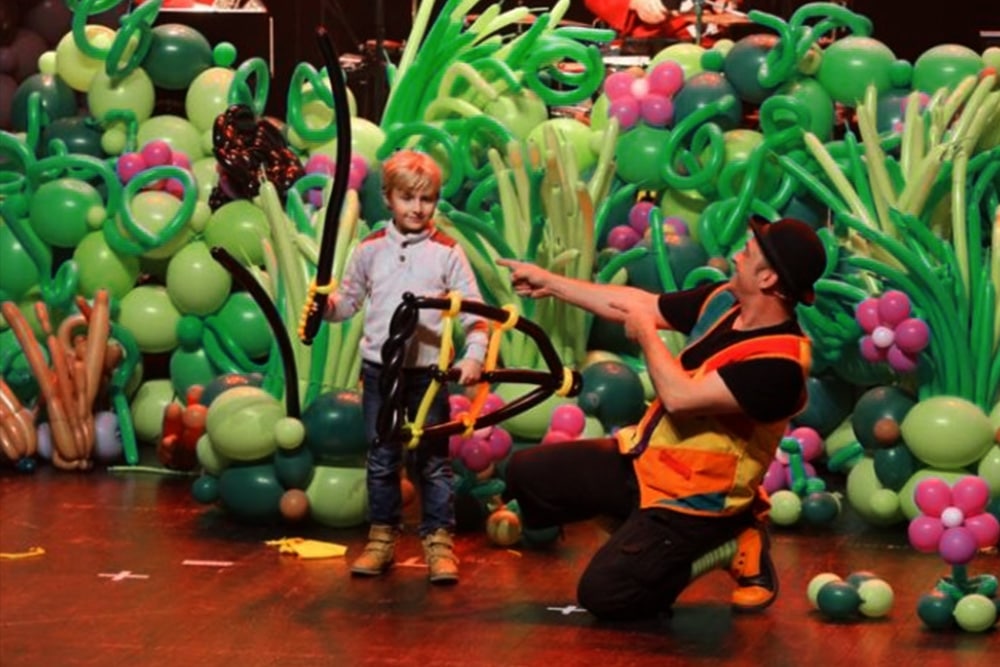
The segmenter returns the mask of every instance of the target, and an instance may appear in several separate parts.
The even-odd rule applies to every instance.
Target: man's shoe
[[[360,556],[352,563],[350,571],[352,575],[365,576],[377,576],[382,574],[390,568],[394,561],[394,553],[396,540],[399,534],[399,530],[393,526],[375,524],[370,527],[369,540]]]
[[[731,598],[733,609],[740,611],[761,611],[774,602],[778,593],[778,578],[769,554],[769,545],[767,535],[763,528],[753,527],[744,530],[737,538],[737,551],[729,567],[730,575],[736,580],[738,587],[733,593]]]
[[[422,541],[425,557],[429,570],[429,580],[435,584],[453,584],[458,582],[458,559],[454,553],[454,546],[452,536],[444,529],[439,529],[424,537]]]

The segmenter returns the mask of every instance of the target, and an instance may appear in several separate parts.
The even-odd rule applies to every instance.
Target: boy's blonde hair
[[[414,192],[428,191],[436,196],[440,193],[442,177],[440,166],[427,154],[411,150],[402,150],[395,153],[382,164],[383,190],[386,195],[394,189]]]

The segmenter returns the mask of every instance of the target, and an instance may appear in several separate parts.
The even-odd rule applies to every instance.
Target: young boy
[[[379,390],[382,348],[388,335],[390,319],[407,291],[419,296],[441,296],[457,290],[464,299],[481,300],[474,274],[460,245],[434,227],[433,220],[441,185],[441,168],[427,155],[413,151],[400,151],[385,161],[382,168],[384,195],[393,221],[367,237],[355,248],[338,290],[329,296],[325,318],[333,322],[348,319],[366,304],[362,344],[363,411],[370,448],[367,463],[367,484],[371,525],[368,544],[350,568],[354,576],[378,576],[391,567],[402,518],[401,473],[404,446],[399,442],[376,442],[376,420],[383,399]],[[420,491],[422,514],[419,530],[432,583],[443,584],[458,582],[458,561],[453,550],[454,510],[447,438],[423,439],[407,462]],[[407,414],[412,420],[432,378],[428,369],[437,365],[442,335],[442,312],[421,308],[417,331],[408,343],[403,380]],[[460,370],[459,383],[470,384],[479,379],[488,341],[487,324],[483,319],[462,313],[459,319],[466,332],[466,355],[454,365]],[[449,420],[448,393],[441,387],[427,416],[427,426]]]

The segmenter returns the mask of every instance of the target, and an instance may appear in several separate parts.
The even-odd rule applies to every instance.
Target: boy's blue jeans
[[[404,462],[405,443],[395,441],[376,443],[377,416],[383,401],[379,388],[380,366],[365,361],[362,365],[363,412],[367,437],[370,444],[367,462],[367,484],[370,520],[372,524],[399,526],[402,521],[401,469]],[[422,512],[419,533],[421,538],[441,528],[454,531],[453,474],[448,453],[448,437],[432,439],[422,439],[416,449],[406,449],[406,462],[411,480],[418,489],[422,504]],[[432,378],[430,372],[406,370],[403,377],[403,397],[408,421],[415,418],[419,405]],[[441,386],[428,412],[425,427],[450,420],[447,387]]]

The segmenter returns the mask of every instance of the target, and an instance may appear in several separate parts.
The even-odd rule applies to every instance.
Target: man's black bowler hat
[[[823,245],[813,228],[806,223],[792,218],[784,218],[774,222],[769,222],[763,218],[753,217],[749,224],[761,250],[771,267],[775,270],[788,297],[809,306],[815,301],[814,283],[823,275],[826,265],[826,253]]]

